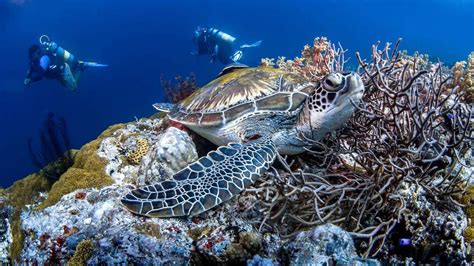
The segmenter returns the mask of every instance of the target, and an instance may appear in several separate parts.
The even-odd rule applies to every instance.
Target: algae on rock
[[[51,206],[58,202],[61,198],[63,196],[78,189],[87,188],[100,188],[114,183],[113,179],[105,173],[106,160],[97,156],[97,150],[102,140],[111,135],[117,130],[123,127],[125,124],[118,124],[112,126],[107,129],[96,139],[83,146],[76,154],[74,163],[72,167],[68,169],[52,187],[46,200],[37,207],[41,209]]]
[[[21,210],[27,205],[34,204],[41,192],[45,192],[49,191],[52,185],[52,182],[42,175],[38,174],[32,174],[22,179],[17,181],[5,191],[7,195],[7,204],[12,206],[14,209],[11,222],[12,234],[12,243],[10,247],[10,256],[13,260],[18,257],[23,247],[23,241],[24,237],[21,228],[21,222],[20,218]]]
[[[23,208],[28,205],[39,203],[38,197],[43,193],[48,192],[48,198],[39,205],[38,208],[45,208],[54,204],[64,195],[75,190],[80,188],[97,187],[102,187],[113,183],[111,177],[105,174],[104,170],[106,161],[97,156],[96,151],[102,140],[110,135],[118,129],[124,127],[123,123],[111,126],[107,129],[95,140],[85,145],[75,154],[74,163],[72,167],[62,174],[59,180],[55,182],[45,177],[41,172],[29,175],[22,179],[17,181],[11,186],[4,191],[7,196],[7,204],[14,208],[11,224],[13,240],[10,249],[10,256],[13,260],[19,256],[23,247],[24,234],[22,233],[20,215]],[[51,167],[54,163],[46,167]]]
[[[465,242],[469,245],[471,249],[470,251],[472,259],[474,259],[474,254],[473,250],[474,246],[474,225],[473,221],[474,217],[474,186],[472,186],[468,189],[467,189],[462,199],[462,202],[466,207],[465,211],[468,218],[468,225],[464,232],[464,234]]]
[[[74,255],[70,260],[67,265],[70,266],[79,266],[84,265],[91,256],[93,251],[93,244],[92,240],[88,239],[89,240],[84,240],[79,243],[76,248]]]

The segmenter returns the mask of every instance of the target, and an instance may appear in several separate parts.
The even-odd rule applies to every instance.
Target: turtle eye
[[[343,82],[343,78],[341,74],[337,73],[330,73],[325,79],[323,83],[323,86],[326,90],[331,91],[337,91],[342,83]]]

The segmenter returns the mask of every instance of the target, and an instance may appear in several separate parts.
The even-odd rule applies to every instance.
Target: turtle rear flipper
[[[174,175],[172,179],[131,191],[121,200],[124,206],[134,213],[146,216],[159,217],[193,216],[208,210],[233,197],[258,179],[264,171],[268,170],[276,156],[277,152],[273,142],[268,141],[256,141],[245,144],[231,143],[207,154]]]

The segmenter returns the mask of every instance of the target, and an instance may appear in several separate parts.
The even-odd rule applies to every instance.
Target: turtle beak
[[[357,96],[362,95],[365,89],[364,86],[363,82],[361,78],[358,74],[354,72],[347,76],[347,82],[351,92],[351,95]]]

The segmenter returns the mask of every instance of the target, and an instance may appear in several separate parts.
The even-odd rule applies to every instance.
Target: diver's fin
[[[102,64],[94,62],[88,62],[80,61],[79,63],[82,68],[97,68],[108,67],[108,65],[106,64]]]
[[[277,154],[276,146],[267,138],[265,141],[255,141],[244,144],[230,143],[226,146],[221,146],[215,151],[210,152],[185,168],[173,175],[171,179],[133,190],[121,199],[122,204],[130,211],[137,214],[152,217],[163,217],[194,216],[206,211],[232,198],[257,180],[271,165]]]
[[[216,76],[218,77],[234,72],[236,70],[244,68],[248,68],[248,66],[244,64],[237,63],[233,63],[224,67],[220,73]]]
[[[156,103],[152,105],[154,106],[153,107],[159,111],[168,113],[168,112],[172,111],[171,110],[174,106],[174,104],[168,103]]]
[[[241,49],[252,48],[260,46],[262,42],[262,40],[260,40],[252,44],[245,44],[240,46]]]

